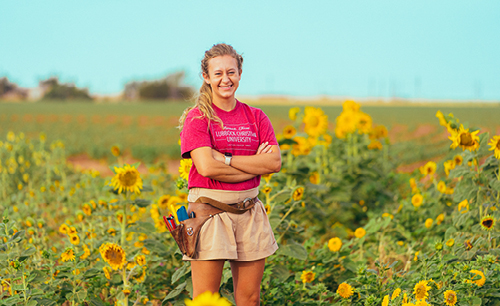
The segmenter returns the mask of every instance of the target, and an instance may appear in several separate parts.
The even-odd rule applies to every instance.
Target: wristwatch
[[[232,157],[232,153],[227,152],[223,155],[225,155],[225,161],[224,163],[229,166],[230,166],[231,161]]]

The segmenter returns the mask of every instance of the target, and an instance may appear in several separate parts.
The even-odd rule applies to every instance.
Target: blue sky
[[[238,93],[242,95],[264,95],[271,94],[309,96],[322,95],[364,97],[368,96],[440,99],[467,99],[500,100],[500,0],[468,1],[335,0],[323,1],[200,1],[196,0],[172,1],[129,1],[125,0],[87,1],[45,1],[6,0],[0,2],[0,74],[25,87],[37,86],[39,80],[56,74],[63,82],[74,82],[79,86],[88,87],[91,93],[111,94],[120,92],[128,81],[159,78],[179,70],[186,70],[186,84],[200,86],[199,67],[204,51],[219,42],[231,43],[244,57],[243,75]]]

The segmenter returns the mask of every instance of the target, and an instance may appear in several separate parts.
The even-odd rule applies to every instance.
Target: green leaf
[[[286,266],[279,264],[277,264],[272,267],[272,278],[276,279],[277,281],[281,283],[285,281],[290,276],[290,272]]]
[[[445,240],[446,240],[445,242],[454,236],[454,233],[458,232],[457,231],[455,227],[453,226],[451,227],[450,227],[446,230],[445,235]]]
[[[483,303],[482,302],[481,298],[477,297],[476,298],[475,296],[471,298],[471,305],[474,306],[479,306]]]
[[[90,305],[99,306],[105,306],[105,305],[101,299],[99,297],[95,296],[92,296],[88,298],[88,301],[92,304]]]
[[[9,241],[11,241],[17,238],[22,236],[22,234],[23,236],[25,232],[26,231],[23,230],[19,231],[15,233],[14,234]]]
[[[35,289],[31,290],[30,294],[31,296],[42,295],[44,294],[44,291],[40,289]]]
[[[86,271],[85,272],[83,276],[84,279],[90,279],[95,277],[100,274],[101,274],[101,270],[93,268],[90,269]]]
[[[292,244],[285,245],[281,245],[277,253],[281,255],[283,255],[301,260],[306,260],[308,255],[308,254],[306,250],[302,245],[295,243],[290,243]]]
[[[87,290],[83,289],[81,290],[77,292],[76,292],[75,296],[77,297],[79,301],[83,301],[86,298],[87,294]]]
[[[190,271],[190,269],[188,269],[188,264],[185,264],[182,266],[174,272],[172,276],[171,283],[173,284],[179,280],[179,279]]]
[[[168,293],[168,294],[164,299],[162,302],[164,302],[170,299],[172,299],[176,297],[180,294],[181,294],[185,287],[186,287],[187,283],[188,282],[184,282],[176,287],[175,289]]]
[[[146,207],[152,203],[152,201],[151,200],[141,199],[137,199],[132,203],[139,207]]]
[[[38,283],[45,280],[47,277],[47,275],[39,270],[32,270],[31,272],[30,270],[27,280],[28,283]]]
[[[34,306],[38,305],[38,302],[35,300],[31,299],[31,301],[30,299],[26,305],[29,306]]]

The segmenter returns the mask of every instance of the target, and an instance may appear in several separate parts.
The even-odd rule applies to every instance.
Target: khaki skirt
[[[264,207],[263,203],[259,200],[252,209],[242,214],[236,214],[225,212],[216,215],[208,220],[201,228],[199,241],[193,258],[184,255],[182,260],[223,260],[246,261],[253,261],[265,258],[273,254],[278,248],[277,244]],[[257,196],[259,192],[257,188],[241,191],[216,190],[203,188],[190,188],[187,202],[195,202],[198,198],[203,196],[212,198],[227,204],[231,204],[240,202],[247,198],[253,198]]]

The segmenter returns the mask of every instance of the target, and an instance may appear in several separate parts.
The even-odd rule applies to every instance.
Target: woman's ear
[[[208,75],[206,73],[202,73],[202,76],[206,84],[207,83],[209,85],[210,85],[210,81]]]

